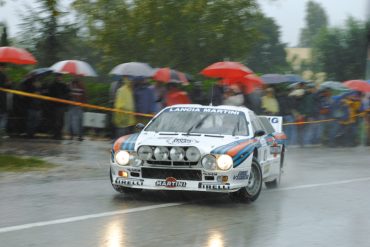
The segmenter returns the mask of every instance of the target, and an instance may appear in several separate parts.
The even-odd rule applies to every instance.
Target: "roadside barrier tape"
[[[29,93],[23,91],[15,90],[10,89],[0,88],[0,92],[1,91],[22,96],[34,98],[42,100],[55,102],[67,104],[77,106],[104,111],[107,111],[120,113],[130,115],[140,116],[144,117],[148,117],[150,118],[154,116],[153,114],[147,114],[139,113],[117,109],[106,107],[89,104],[72,101],[63,99],[46,96],[37,94]]]
[[[26,92],[17,90],[1,88],[0,86],[0,91],[1,91],[22,96],[34,98],[42,100],[55,102],[78,106],[85,108],[94,109],[96,110],[107,111],[131,115],[146,117],[150,118],[155,116],[152,114],[146,114],[128,111],[112,108],[100,106],[89,104],[72,101],[53,97],[36,94]],[[286,126],[289,125],[298,125],[311,124],[336,121],[339,119],[324,119],[326,120],[321,120],[307,121],[297,122],[283,123],[282,125]],[[363,112],[359,114],[355,115],[355,117],[361,116],[364,117],[364,113],[370,113],[370,109],[368,109]]]

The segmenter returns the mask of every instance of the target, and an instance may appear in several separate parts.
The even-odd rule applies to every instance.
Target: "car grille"
[[[142,170],[142,178],[159,179],[165,179],[169,177],[173,177],[177,180],[184,180],[201,181],[202,179],[202,172],[199,170],[195,170],[175,169],[163,169],[149,168],[143,167]]]
[[[156,165],[169,166],[173,165],[174,166],[189,166],[187,167],[194,166],[195,166],[199,163],[197,162],[193,162],[181,161],[177,162],[167,161],[158,161],[150,160],[146,162],[150,165]]]

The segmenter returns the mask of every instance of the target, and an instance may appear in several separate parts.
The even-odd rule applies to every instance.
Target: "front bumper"
[[[188,191],[202,191],[227,193],[236,191],[243,187],[247,186],[249,175],[249,169],[233,169],[233,168],[226,172],[211,172],[200,169],[166,169],[167,173],[157,172],[164,170],[163,168],[143,167],[138,168],[130,167],[122,167],[112,164],[111,166],[112,178],[112,182],[114,185],[132,188],[154,190],[165,190]],[[142,172],[148,169],[157,171],[150,173],[152,177],[148,177],[148,173]],[[195,176],[195,174],[200,174],[199,176]],[[188,173],[187,172],[191,173],[191,177]],[[122,174],[126,174],[123,177]]]

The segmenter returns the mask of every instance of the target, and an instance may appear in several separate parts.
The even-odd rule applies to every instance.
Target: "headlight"
[[[203,157],[201,161],[203,167],[207,170],[216,170],[217,167],[216,162],[216,158],[214,156],[210,155],[207,155]]]
[[[160,161],[164,160],[168,160],[169,155],[169,151],[168,148],[164,147],[156,147],[154,151],[154,155],[155,159]]]
[[[228,155],[220,155],[217,159],[217,164],[218,168],[225,171],[230,169],[232,167],[233,163],[233,162],[232,158]]]
[[[129,164],[132,166],[140,166],[142,164],[142,160],[140,159],[139,158],[136,154],[137,153],[131,153],[130,155],[130,159]]]
[[[127,165],[129,163],[130,159],[130,154],[126,151],[118,151],[116,155],[115,156],[116,163],[123,166],[123,165]]]
[[[138,155],[140,159],[145,160],[150,160],[152,158],[153,154],[153,153],[152,149],[148,146],[141,146],[138,150]]]
[[[186,156],[188,161],[193,162],[195,162],[199,161],[199,160],[201,156],[200,152],[197,148],[193,147],[189,147],[186,152]]]
[[[170,152],[170,156],[172,161],[182,161],[184,159],[185,153],[184,149],[179,147],[173,147]]]

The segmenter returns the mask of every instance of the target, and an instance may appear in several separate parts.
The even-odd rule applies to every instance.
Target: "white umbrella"
[[[155,70],[148,65],[149,64],[138,62],[128,62],[130,63],[126,63],[120,64],[113,68],[110,74],[125,76],[142,77],[150,77],[154,75],[155,71]]]
[[[75,75],[86,76],[96,77],[97,75],[93,68],[87,63],[79,60],[65,60],[56,63],[50,67],[54,72],[71,74]]]
[[[322,89],[327,89],[340,90],[338,91],[344,90],[342,91],[348,90],[341,82],[331,81],[327,81],[323,83],[322,83],[319,88],[319,89],[324,90]]]

